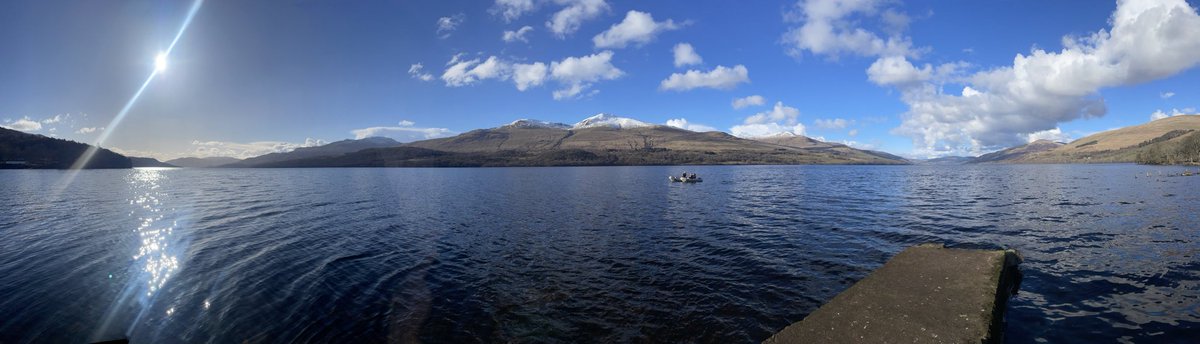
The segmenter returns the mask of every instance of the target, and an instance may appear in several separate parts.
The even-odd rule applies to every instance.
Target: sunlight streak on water
[[[143,321],[147,313],[152,307],[158,293],[181,268],[181,256],[186,252],[188,237],[178,232],[186,221],[186,215],[175,208],[163,203],[167,194],[161,189],[162,183],[166,182],[165,169],[134,169],[126,178],[133,193],[128,202],[131,207],[128,216],[137,218],[138,227],[132,231],[137,235],[136,250],[130,257],[130,276],[120,296],[111,306],[98,333],[102,333],[114,322],[116,312],[132,306],[138,314],[127,327],[126,335],[131,334]],[[164,313],[169,317],[174,315],[175,311],[173,306]]]

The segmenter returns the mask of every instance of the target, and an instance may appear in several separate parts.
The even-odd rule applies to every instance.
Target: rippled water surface
[[[1009,342],[1189,342],[1200,336],[1200,177],[1164,177],[1183,168],[1127,165],[1035,165],[1027,166],[810,166],[433,169],[149,169],[98,171],[0,171],[0,342],[81,342],[126,337],[136,342],[631,342],[757,342],[811,312],[907,246],[924,242],[1016,248],[1024,254],[1024,281],[1007,314]],[[685,170],[701,173],[706,182],[693,185],[670,184],[665,177]]]

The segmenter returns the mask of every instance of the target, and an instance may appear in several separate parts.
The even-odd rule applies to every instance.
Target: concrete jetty
[[[1019,255],[1013,250],[979,250],[946,248],[939,244],[924,244],[904,250],[868,276],[840,294],[801,321],[788,326],[763,343],[1003,343],[1003,316],[1008,298],[1016,292],[1020,282]]]

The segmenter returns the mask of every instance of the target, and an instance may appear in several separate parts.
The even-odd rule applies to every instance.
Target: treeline
[[[71,168],[78,158],[89,149],[90,145],[66,140],[25,133],[0,127],[0,168],[11,169],[15,168],[58,169],[64,169]],[[133,164],[129,158],[102,148],[97,150],[88,162],[81,168],[131,168]]]
[[[1136,157],[1136,162],[1142,164],[1169,165],[1200,165],[1200,132],[1193,132],[1192,132],[1181,139],[1173,141],[1165,141],[1155,144],[1146,146]]]

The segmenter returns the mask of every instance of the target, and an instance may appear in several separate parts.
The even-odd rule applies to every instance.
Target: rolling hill
[[[39,135],[31,134],[5,128],[0,128],[0,168],[62,169],[71,168],[75,161],[89,149],[93,149],[92,145]],[[103,148],[93,148],[97,150],[87,164],[81,167],[85,169],[130,168],[133,166],[130,158]]]
[[[1200,115],[1180,115],[1152,121],[1144,124],[1100,132],[1065,144],[1059,144],[1055,147],[1050,147],[1045,142],[1016,147],[978,157],[974,162],[1019,163],[1096,163],[1139,162],[1138,157],[1152,151],[1164,151],[1180,145],[1187,137],[1200,131]]]
[[[261,167],[268,166],[285,161],[324,157],[331,157],[372,148],[395,147],[401,144],[391,138],[377,137],[369,137],[361,139],[350,139],[334,142],[324,145],[312,147],[301,147],[288,152],[271,153],[238,161],[232,163],[216,166],[219,167]]]

